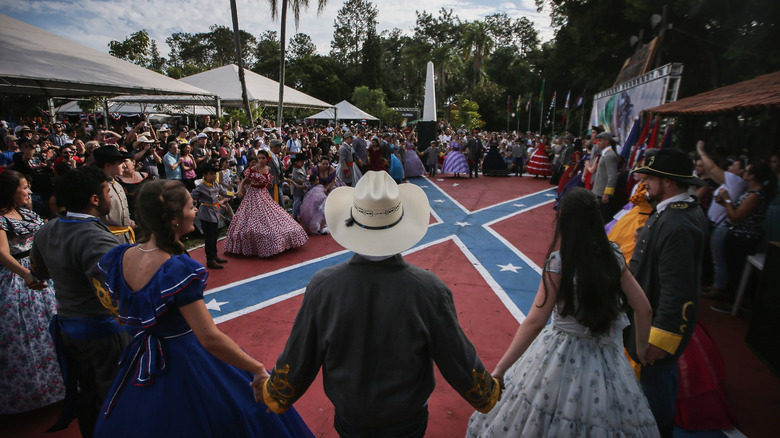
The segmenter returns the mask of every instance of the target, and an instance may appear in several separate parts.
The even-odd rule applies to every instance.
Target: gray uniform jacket
[[[31,272],[38,278],[53,278],[56,298],[58,302],[58,315],[62,317],[101,317],[108,316],[109,312],[101,303],[96,292],[103,290],[100,281],[95,278],[95,267],[98,261],[110,250],[120,243],[104,224],[95,219],[78,219],[66,217],[62,212],[58,217],[48,222],[36,233],[31,252]]]
[[[433,367],[435,362],[446,382],[477,409],[486,412],[491,409],[498,394],[497,382],[486,371],[473,346],[459,325],[451,291],[435,274],[407,263],[400,254],[381,261],[372,261],[355,254],[348,262],[324,269],[315,274],[306,288],[302,304],[283,352],[279,357],[264,390],[264,399],[274,412],[283,412],[302,396],[322,368],[324,388],[338,415],[348,424],[363,428],[377,428],[407,420],[425,406],[435,386]]]
[[[709,224],[697,202],[673,202],[660,213],[653,212],[641,232],[629,265],[630,270],[647,296],[653,310],[653,318],[650,339],[650,343],[668,352],[668,356],[655,364],[671,363],[680,356],[691,337],[697,323],[702,261]],[[624,344],[631,357],[637,362],[633,313],[629,312],[632,323],[624,332]]]
[[[109,227],[126,228],[130,227],[129,207],[125,192],[122,186],[117,181],[113,180],[109,184],[111,195],[111,210],[106,216],[101,216],[100,220]],[[121,243],[133,243],[129,231],[121,234],[117,234],[117,237]]]
[[[227,190],[219,184],[215,183],[209,186],[204,182],[199,185],[192,191],[191,196],[200,203],[196,217],[202,221],[215,223],[219,223],[219,209],[218,204],[220,195],[228,196]]]
[[[338,166],[337,177],[348,186],[354,187],[362,176],[362,174],[355,161],[354,152],[353,147],[346,143],[341,143],[338,154],[339,156],[339,164]],[[350,168],[347,163],[353,163]],[[348,168],[350,173],[345,172]]]
[[[603,151],[599,160],[596,172],[594,176],[595,179],[592,191],[600,198],[605,194],[613,197],[618,176],[619,159],[613,148],[609,147]]]
[[[367,141],[360,137],[354,135],[352,146],[353,152],[354,150],[354,155],[360,159],[363,165],[367,165]]]

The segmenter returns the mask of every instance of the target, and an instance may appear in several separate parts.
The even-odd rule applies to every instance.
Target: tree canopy
[[[532,98],[530,119],[533,127],[539,124],[540,112],[546,114],[554,90],[561,101],[569,90],[573,97],[585,93],[586,105],[577,111],[589,111],[590,96],[613,85],[625,60],[662,31],[660,23],[650,21],[653,14],[662,14],[662,5],[652,0],[601,0],[597,2],[582,0],[535,0],[538,10],[549,13],[555,37],[542,44],[533,23],[526,17],[514,18],[499,12],[477,20],[462,20],[454,10],[417,11],[414,28],[378,31],[377,7],[370,0],[345,0],[335,23],[329,54],[319,54],[309,36],[298,32],[287,41],[289,49],[285,83],[329,103],[354,98],[357,90],[380,91],[386,107],[423,107],[426,62],[435,62],[437,106],[442,116],[452,104],[478,107],[476,118],[493,130],[507,127],[507,97],[511,102],[510,112],[525,122],[528,118],[525,102]],[[661,65],[674,61],[685,64],[680,98],[780,69],[780,3],[773,0],[736,1],[732,0],[668,0],[663,46],[658,59]],[[233,34],[229,27],[214,25],[206,33],[174,33],[165,40],[170,49],[168,59],[160,57],[156,44],[143,29],[122,40],[109,43],[110,54],[177,78],[236,61]],[[242,61],[254,71],[278,81],[281,43],[277,32],[269,29],[256,36],[241,30]],[[545,93],[540,111],[539,94],[545,81]]]

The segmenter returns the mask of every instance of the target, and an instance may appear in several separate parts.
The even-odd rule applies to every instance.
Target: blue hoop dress
[[[462,154],[463,144],[453,141],[450,143],[451,151],[446,156],[441,171],[442,174],[449,173],[453,174],[458,173],[467,174],[469,170],[466,156]]]
[[[104,284],[110,296],[118,305],[119,318],[133,337],[122,356],[120,373],[106,398],[94,431],[94,437],[309,437],[313,435],[296,412],[289,411],[283,415],[267,413],[265,404],[255,402],[250,384],[253,374],[234,367],[215,357],[202,346],[177,308],[202,299],[208,270],[185,254],[173,256],[163,264],[142,289],[133,292],[125,283],[122,268],[122,256],[131,245],[123,244],[109,251],[97,265],[98,272],[105,277]]]

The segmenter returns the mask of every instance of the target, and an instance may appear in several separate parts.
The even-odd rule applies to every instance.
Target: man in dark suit
[[[597,170],[593,177],[593,186],[592,190],[597,197],[601,200],[600,210],[605,223],[609,222],[616,211],[614,200],[617,183],[619,166],[619,158],[614,149],[614,141],[611,134],[605,132],[600,134],[596,137],[601,150],[597,166]]]
[[[470,135],[466,145],[467,151],[467,158],[469,165],[469,178],[471,178],[473,172],[475,178],[478,178],[479,166],[481,159],[484,154],[484,147],[482,141],[472,132]]]
[[[697,322],[702,259],[707,238],[708,222],[701,208],[688,192],[690,186],[706,185],[703,181],[693,175],[693,162],[685,153],[677,149],[662,149],[646,165],[634,172],[648,175],[646,183],[648,197],[655,207],[640,234],[629,266],[630,270],[646,294],[653,310],[653,320],[646,355],[646,365],[640,367],[636,349],[634,324],[624,331],[624,343],[639,373],[641,385],[647,397],[662,436],[671,437],[674,424],[678,379],[677,359],[681,356],[693,333]]]

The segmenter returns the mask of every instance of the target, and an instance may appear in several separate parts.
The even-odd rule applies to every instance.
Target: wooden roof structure
[[[657,115],[666,116],[697,115],[709,115],[742,112],[752,112],[780,110],[780,71],[741,82],[651,108],[644,110]]]

